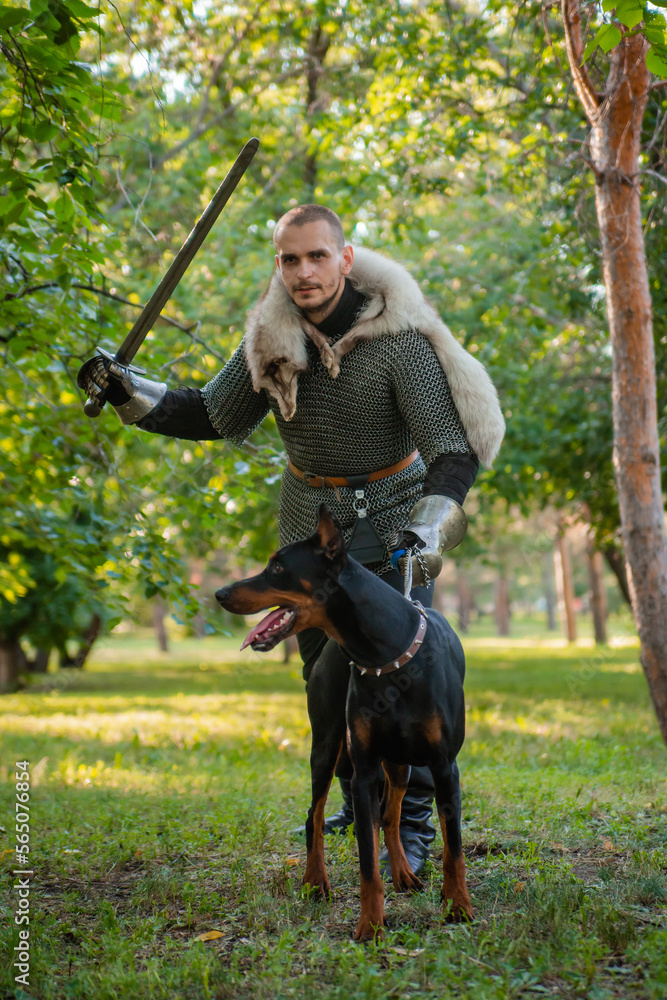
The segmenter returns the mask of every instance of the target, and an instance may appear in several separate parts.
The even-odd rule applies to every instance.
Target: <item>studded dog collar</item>
[[[419,612],[420,616],[418,628],[415,636],[411,644],[400,657],[385,664],[380,667],[374,668],[362,667],[353,660],[350,660],[350,666],[356,666],[359,670],[362,676],[368,673],[374,673],[377,677],[397,670],[415,656],[423,642],[428,623],[428,619],[425,611],[420,602],[412,602]]]

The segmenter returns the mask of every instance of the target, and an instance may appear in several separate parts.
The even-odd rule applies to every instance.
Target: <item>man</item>
[[[346,244],[340,220],[331,210],[319,205],[301,205],[288,211],[274,229],[276,270],[268,288],[249,316],[245,339],[218,375],[202,389],[169,390],[111,362],[107,363],[106,395],[125,423],[135,423],[144,430],[195,440],[227,439],[240,445],[272,410],[289,459],[282,481],[279,522],[281,546],[313,533],[320,502],[325,501],[342,525],[351,554],[402,592],[404,580],[396,566],[401,538],[421,551],[414,559],[414,598],[429,607],[443,552],[461,542],[467,523],[461,506],[482,462],[490,467],[503,439],[504,423],[494,388],[482,365],[463,349],[421,294],[418,285],[401,265],[374,252]],[[408,859],[417,875],[423,868],[435,833],[431,822],[433,787],[429,770],[415,766],[403,804],[400,833]],[[340,761],[338,771],[345,801],[341,811],[326,821],[326,832],[343,831],[353,822],[349,762]],[[309,628],[298,635],[306,682],[328,639],[321,631]]]

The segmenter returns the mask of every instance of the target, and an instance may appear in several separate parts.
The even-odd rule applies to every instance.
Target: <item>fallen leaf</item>
[[[205,932],[197,936],[194,940],[203,941],[203,942],[218,939],[223,937],[223,933],[217,930],[213,930],[211,931]]]
[[[514,890],[516,893],[523,891],[525,889],[525,885],[526,883],[522,881],[518,881],[515,885]]]
[[[409,957],[415,957],[423,953],[426,949],[422,948],[411,950],[397,946],[395,947],[391,947],[389,950],[399,955]]]
[[[614,847],[612,842],[610,840],[606,840],[604,843],[604,849],[607,851],[614,851]]]
[[[300,859],[292,857],[285,859],[285,865],[289,867],[298,866],[300,862]]]

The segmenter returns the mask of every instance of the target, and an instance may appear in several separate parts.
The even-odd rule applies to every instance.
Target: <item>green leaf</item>
[[[31,18],[31,12],[24,7],[12,8],[0,4],[0,29],[12,27]]]
[[[39,123],[35,128],[35,139],[40,142],[46,142],[53,138],[59,133],[59,129],[57,125],[50,121],[44,120]]]
[[[80,19],[90,19],[97,18],[100,13],[98,9],[89,6],[79,0],[67,0],[67,7],[73,16]]]
[[[607,24],[603,24],[589,41],[584,51],[582,59],[582,63],[587,60],[595,49],[599,46],[606,52],[619,43],[622,37],[620,30],[615,25]]]
[[[664,28],[649,26],[645,28],[643,33],[647,40],[654,45],[660,47],[665,45],[666,35]]]
[[[645,0],[622,0],[617,6],[615,11],[615,15],[618,20],[626,26],[632,28],[641,21],[644,15]]]
[[[647,54],[646,59],[646,65],[649,71],[662,78],[667,78],[667,61],[663,58],[652,48],[651,48]]]
[[[614,47],[619,44],[622,38],[622,34],[619,28],[614,25],[607,25],[600,35],[598,43],[605,53],[610,51]]]

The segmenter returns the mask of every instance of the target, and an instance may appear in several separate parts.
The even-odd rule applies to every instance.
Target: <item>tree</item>
[[[590,165],[595,177],[597,215],[602,245],[602,257],[611,343],[613,350],[612,383],[615,470],[623,538],[633,610],[641,642],[641,658],[663,737],[667,740],[667,555],[661,482],[652,307],[644,242],[640,194],[642,125],[653,80],[647,61],[651,32],[660,39],[656,55],[655,40],[652,50],[654,68],[667,75],[667,62],[660,59],[665,40],[664,19],[649,14],[641,0],[603,5],[605,10],[615,9],[620,24],[603,24],[592,42],[612,49],[603,89],[596,87],[583,61],[585,52],[581,31],[581,13],[579,0],[561,0],[568,59],[574,87],[590,125]],[[645,32],[631,30],[645,17]]]

